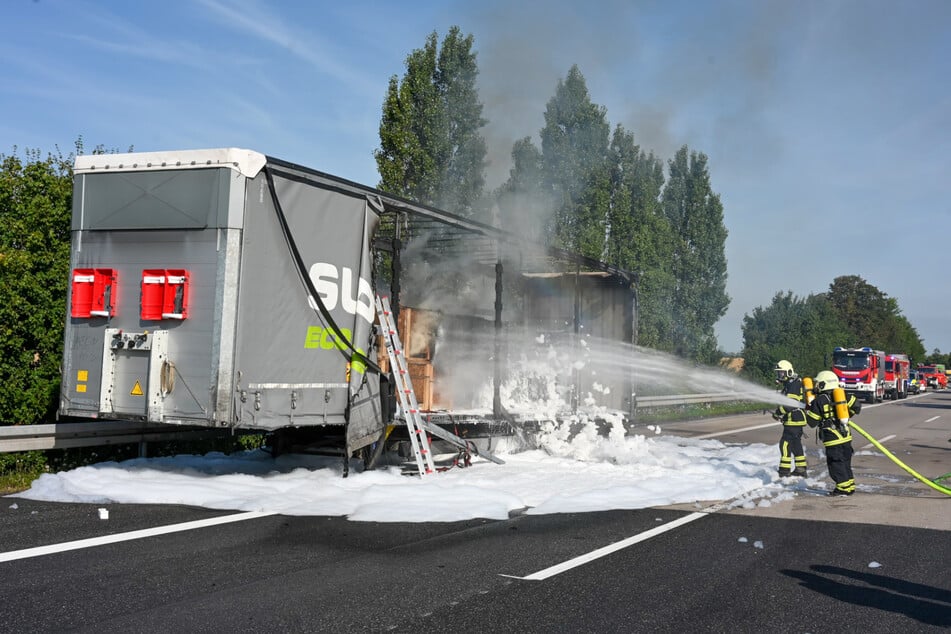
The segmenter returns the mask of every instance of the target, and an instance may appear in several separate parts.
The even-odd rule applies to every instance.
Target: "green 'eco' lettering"
[[[318,326],[311,326],[307,328],[304,345],[304,349],[319,349],[328,350],[339,349],[343,350],[348,348],[346,341],[339,340],[332,330]],[[341,328],[341,334],[348,340],[352,339],[352,332],[346,328]]]
[[[332,350],[336,348],[345,351],[348,347],[346,341],[340,339],[329,329],[319,326],[311,326],[307,328],[304,344],[304,349],[311,349]],[[365,372],[366,367],[365,354],[364,350],[360,348],[356,348],[357,354],[353,355],[350,364],[352,370],[361,374]],[[352,331],[346,328],[340,328],[341,333],[348,341],[352,339]]]

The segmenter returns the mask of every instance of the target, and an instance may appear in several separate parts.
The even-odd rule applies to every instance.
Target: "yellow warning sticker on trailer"
[[[140,396],[144,394],[142,389],[138,380],[137,379],[130,393],[132,395]]]
[[[87,388],[86,384],[77,384],[76,387],[76,391],[79,393],[85,393],[87,389]]]
[[[88,371],[86,370],[79,370],[77,373],[77,380],[80,382],[84,382],[88,381]]]

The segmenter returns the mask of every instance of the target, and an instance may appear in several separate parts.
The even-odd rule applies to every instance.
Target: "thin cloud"
[[[336,62],[340,59],[346,59],[346,52],[331,50],[316,33],[309,31],[305,33],[296,31],[289,26],[279,17],[256,2],[222,2],[218,0],[198,0],[201,4],[221,19],[221,23],[234,29],[249,33],[286,51],[314,67],[319,71],[343,83],[359,86],[361,91],[378,96],[381,91],[380,86],[358,68]]]
[[[122,55],[190,67],[201,70],[213,70],[221,63],[214,49],[206,49],[190,41],[179,38],[171,39],[158,38],[153,35],[152,31],[139,27],[118,15],[103,9],[98,4],[84,4],[76,19],[90,23],[81,33],[73,32],[63,32],[52,36],[75,41],[93,48]]]

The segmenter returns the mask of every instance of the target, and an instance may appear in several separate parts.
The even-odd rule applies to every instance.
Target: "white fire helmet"
[[[795,377],[795,372],[791,363],[787,360],[781,360],[775,365],[774,371],[777,382],[783,382]]]
[[[820,372],[816,375],[814,384],[817,391],[822,392],[828,392],[839,387],[839,380],[837,376],[833,371],[825,370]]]

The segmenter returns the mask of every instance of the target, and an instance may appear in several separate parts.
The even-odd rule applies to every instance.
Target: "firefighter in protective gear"
[[[815,379],[816,396],[806,411],[808,426],[817,428],[817,436],[821,441],[825,450],[829,475],[835,483],[835,487],[829,495],[852,495],[856,487],[851,462],[854,451],[851,443],[852,437],[847,420],[840,420],[836,414],[832,391],[840,387],[838,377],[832,372],[827,370],[818,373]],[[861,405],[854,395],[846,397],[845,403],[850,418],[861,412]]]
[[[805,410],[800,407],[780,405],[772,414],[773,418],[783,424],[783,432],[779,443],[780,453],[780,462],[778,472],[781,477],[790,476],[800,476],[805,477],[807,473],[807,464],[802,442],[803,431],[807,423]],[[805,404],[805,395],[802,380],[797,376],[791,363],[787,360],[780,360],[773,369],[782,394]]]

